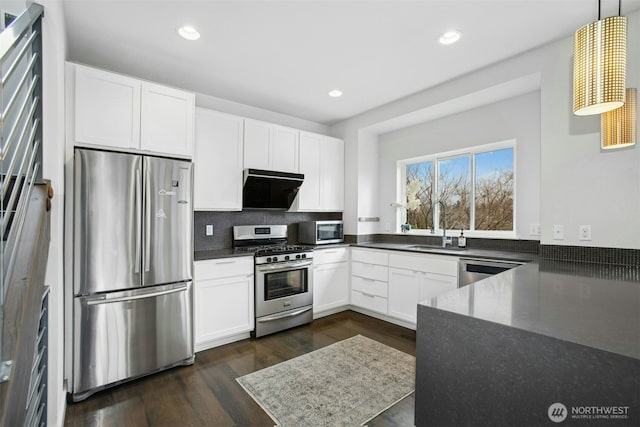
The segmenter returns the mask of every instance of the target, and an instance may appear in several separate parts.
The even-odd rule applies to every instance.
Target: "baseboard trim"
[[[346,311],[350,309],[350,305],[346,305],[344,306],[338,307],[321,311],[321,312],[314,313],[313,316],[314,320],[317,319],[335,314],[339,313],[340,312]]]
[[[366,315],[372,317],[400,326],[410,329],[416,331],[416,324],[415,324],[398,319],[379,313],[361,307],[350,305],[349,309],[355,312]]]
[[[195,351],[196,353],[238,341],[250,338],[250,332],[245,332],[243,333],[235,334],[220,338],[200,343],[195,346]]]

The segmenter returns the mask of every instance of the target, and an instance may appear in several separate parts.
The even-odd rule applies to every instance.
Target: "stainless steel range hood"
[[[260,209],[283,210],[289,209],[294,200],[303,181],[305,175],[301,174],[255,169],[244,169],[244,175],[243,198],[243,209]]]

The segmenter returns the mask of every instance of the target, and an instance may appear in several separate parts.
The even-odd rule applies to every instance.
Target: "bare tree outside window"
[[[408,186],[411,182],[418,181],[422,184],[415,195],[415,198],[420,201],[419,205],[413,209],[407,209],[407,221],[414,229],[433,229],[433,194],[434,166],[433,162],[408,164],[406,167],[406,185]],[[408,199],[407,204],[411,201]]]
[[[439,198],[446,206],[446,214],[445,223],[447,229],[470,229],[471,219],[471,178],[470,157],[467,155],[438,161],[439,174],[438,187]],[[443,226],[442,219],[439,225]]]
[[[513,161],[513,148],[475,154],[476,173],[475,194],[475,230],[513,230],[513,206],[514,184]]]
[[[415,229],[430,230],[440,229],[443,225],[440,219],[435,217],[434,207],[437,202],[434,198],[437,189],[437,198],[446,205],[446,229],[512,231],[514,224],[514,174],[513,147],[508,148],[460,156],[437,159],[422,162],[405,164],[406,180],[404,184],[406,191],[407,222]],[[438,171],[437,178],[435,171],[436,163]]]

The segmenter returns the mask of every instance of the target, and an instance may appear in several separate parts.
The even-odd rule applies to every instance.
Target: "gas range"
[[[287,225],[257,225],[253,226],[233,226],[233,246],[237,250],[255,254],[255,328],[251,336],[258,337],[308,323],[313,320],[312,308],[313,298],[313,248],[309,246],[287,244]]]
[[[287,244],[287,225],[257,225],[253,226],[233,226],[233,243],[236,250],[255,254],[255,261],[256,265],[261,264],[293,261],[303,259],[309,259],[313,258],[313,247],[305,245],[295,245]]]

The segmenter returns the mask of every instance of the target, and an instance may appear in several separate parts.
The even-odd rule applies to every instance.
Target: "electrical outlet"
[[[591,235],[591,225],[579,225],[579,240],[584,241],[588,241],[592,240]]]
[[[564,229],[563,225],[554,225],[553,228],[553,239],[556,240],[564,240]]]
[[[206,225],[206,236],[213,236],[213,225]]]
[[[529,235],[534,236],[540,236],[541,233],[541,229],[540,224],[530,224],[530,230]]]
[[[387,232],[391,231],[391,226],[390,222],[386,222],[385,225],[385,231],[387,231]]]

